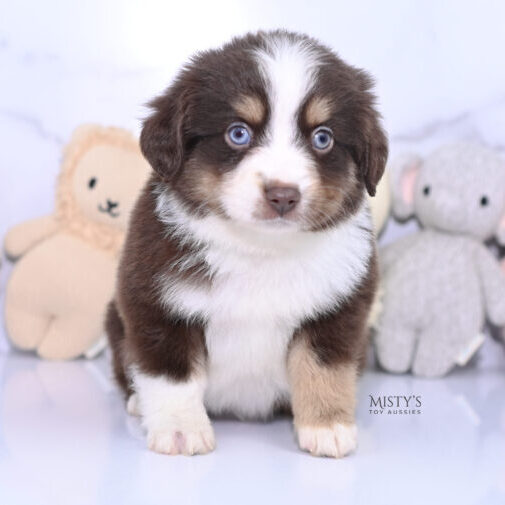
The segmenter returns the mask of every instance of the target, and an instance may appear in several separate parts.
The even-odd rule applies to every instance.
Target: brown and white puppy
[[[145,122],[141,137],[142,150],[155,171],[134,210],[119,273],[117,295],[109,310],[107,326],[113,352],[116,377],[127,395],[129,412],[140,414],[152,450],[165,453],[203,454],[215,448],[213,430],[207,413],[230,413],[242,418],[266,418],[279,409],[291,406],[300,447],[318,455],[341,457],[356,447],[355,392],[358,367],[364,353],[366,320],[376,284],[376,256],[366,192],[373,194],[384,169],[388,145],[377,116],[369,75],[344,63],[328,49],[306,36],[279,31],[244,36],[220,48],[196,55],[162,96],[152,102],[153,113]]]

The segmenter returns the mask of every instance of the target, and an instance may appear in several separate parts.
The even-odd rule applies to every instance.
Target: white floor
[[[444,380],[430,381],[367,371],[361,381],[358,414],[360,445],[357,453],[343,460],[318,459],[297,451],[289,419],[281,419],[265,424],[220,420],[215,422],[218,447],[214,454],[190,458],[158,455],[147,451],[137,420],[127,416],[118,393],[110,380],[107,360],[103,358],[90,362],[48,363],[20,354],[0,355],[0,505],[142,504],[231,504],[235,505],[284,503],[325,504],[481,504],[505,504],[505,367],[487,371],[472,369],[460,370]],[[370,395],[420,395],[422,413],[406,414],[370,413]]]

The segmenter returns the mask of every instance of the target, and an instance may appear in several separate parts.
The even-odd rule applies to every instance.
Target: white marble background
[[[8,228],[16,223],[52,211],[53,191],[62,147],[74,127],[85,121],[123,126],[138,132],[141,118],[146,114],[143,104],[167,85],[181,63],[194,51],[219,44],[234,35],[250,30],[282,27],[310,33],[337,50],[344,59],[373,73],[376,77],[380,106],[391,141],[392,155],[406,149],[424,152],[441,143],[455,139],[481,140],[505,152],[505,1],[334,1],[264,0],[175,2],[159,0],[43,0],[18,0],[14,2],[0,1],[0,240]],[[413,226],[389,225],[385,240],[410,231]],[[4,258],[0,278],[0,295],[4,290],[10,268]],[[0,334],[0,351],[8,349],[1,329]],[[491,354],[503,353],[494,347]]]

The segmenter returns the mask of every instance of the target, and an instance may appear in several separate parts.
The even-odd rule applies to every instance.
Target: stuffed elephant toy
[[[505,244],[505,161],[493,150],[474,144],[455,144],[442,147],[424,160],[415,156],[404,156],[391,166],[393,213],[400,221],[416,216],[422,229],[384,248],[380,253],[380,266],[384,293],[382,312],[379,319],[374,340],[377,359],[384,370],[401,374],[410,370],[417,376],[438,377],[445,375],[456,365],[466,362],[482,342],[482,333],[486,318],[494,324],[500,326],[505,324],[505,276],[497,260],[483,243],[494,237],[500,244]]]

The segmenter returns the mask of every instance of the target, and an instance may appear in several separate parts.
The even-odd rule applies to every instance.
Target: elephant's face
[[[414,213],[425,228],[432,228],[450,233],[467,234],[480,239],[485,240],[496,234],[505,223],[505,162],[495,152],[478,145],[466,144],[456,144],[441,148],[423,161],[419,160],[415,165],[406,168],[403,174],[402,191],[406,201],[410,202],[410,214]]]

